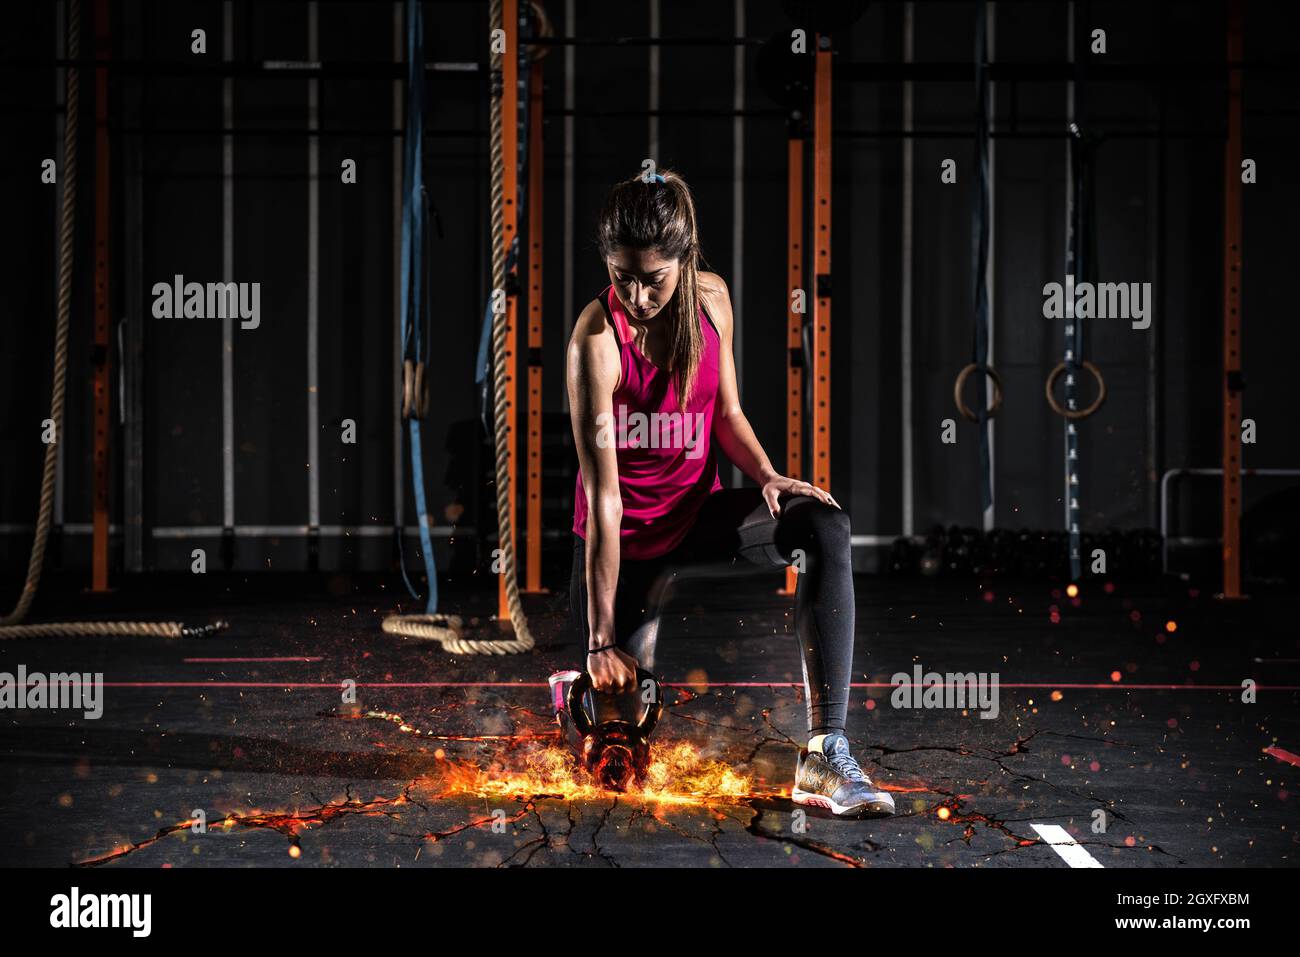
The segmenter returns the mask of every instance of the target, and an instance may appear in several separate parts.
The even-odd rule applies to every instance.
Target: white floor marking
[[[1090,855],[1084,847],[1078,844],[1064,828],[1058,825],[1049,825],[1031,824],[1033,828],[1044,842],[1050,845],[1063,860],[1072,868],[1103,868],[1102,864]]]

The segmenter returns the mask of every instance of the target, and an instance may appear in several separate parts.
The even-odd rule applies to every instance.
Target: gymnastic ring
[[[402,409],[402,415],[403,419],[409,419],[413,411],[414,399],[414,365],[412,360],[406,359],[403,364]]]
[[[414,390],[414,417],[418,420],[423,420],[428,410],[428,381],[425,375],[425,364],[420,362],[415,365]]]
[[[1090,406],[1080,410],[1069,410],[1060,405],[1053,394],[1055,381],[1066,368],[1066,363],[1062,362],[1057,364],[1048,376],[1045,387],[1045,395],[1050,406],[1056,413],[1070,419],[1082,419],[1090,416],[1097,411],[1106,398],[1107,391],[1104,379],[1098,367],[1090,361],[1083,360],[1081,365],[1095,377],[1098,384],[1098,394]]]
[[[554,30],[544,8],[540,3],[530,0],[529,5],[535,16],[538,24],[537,37],[542,38],[551,38],[554,34]],[[537,62],[545,58],[550,51],[550,45],[542,44],[524,43],[530,62]]]
[[[959,373],[954,385],[954,400],[960,413],[970,421],[977,422],[979,417],[965,405],[962,399],[962,390],[969,375],[978,369],[977,364],[972,362],[965,366]],[[994,390],[992,404],[986,413],[989,418],[996,416],[1002,403],[1002,390],[1000,378],[992,367],[985,366],[984,371],[993,382]]]

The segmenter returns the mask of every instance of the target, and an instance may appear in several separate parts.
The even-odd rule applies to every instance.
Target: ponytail
[[[699,242],[693,197],[685,180],[673,171],[664,169],[647,181],[640,175],[616,184],[611,190],[601,216],[597,240],[601,255],[608,259],[618,248],[655,249],[664,259],[676,259],[679,263],[679,278],[668,312],[670,352],[669,371],[679,408],[684,411],[695,383],[704,347],[699,319],[700,301],[699,271],[704,262]]]

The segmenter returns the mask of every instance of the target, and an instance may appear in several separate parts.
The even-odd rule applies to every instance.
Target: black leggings
[[[615,644],[652,670],[660,607],[667,586],[678,570],[689,565],[745,558],[758,565],[781,566],[801,562],[803,571],[797,577],[795,624],[801,652],[807,693],[809,734],[844,733],[854,642],[855,604],[851,568],[850,523],[847,513],[808,496],[783,499],[778,519],[772,518],[758,488],[721,489],[708,497],[687,537],[671,552],[658,558],[641,561],[621,560],[615,602]],[[584,660],[589,639],[588,600],[585,571],[586,543],[576,535],[569,600]]]

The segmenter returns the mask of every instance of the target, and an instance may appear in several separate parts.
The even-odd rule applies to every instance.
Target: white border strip
[[[1058,825],[1050,825],[1030,824],[1046,845],[1047,844],[1072,868],[1103,868],[1102,864],[1089,854],[1085,848],[1077,843],[1065,829]]]

